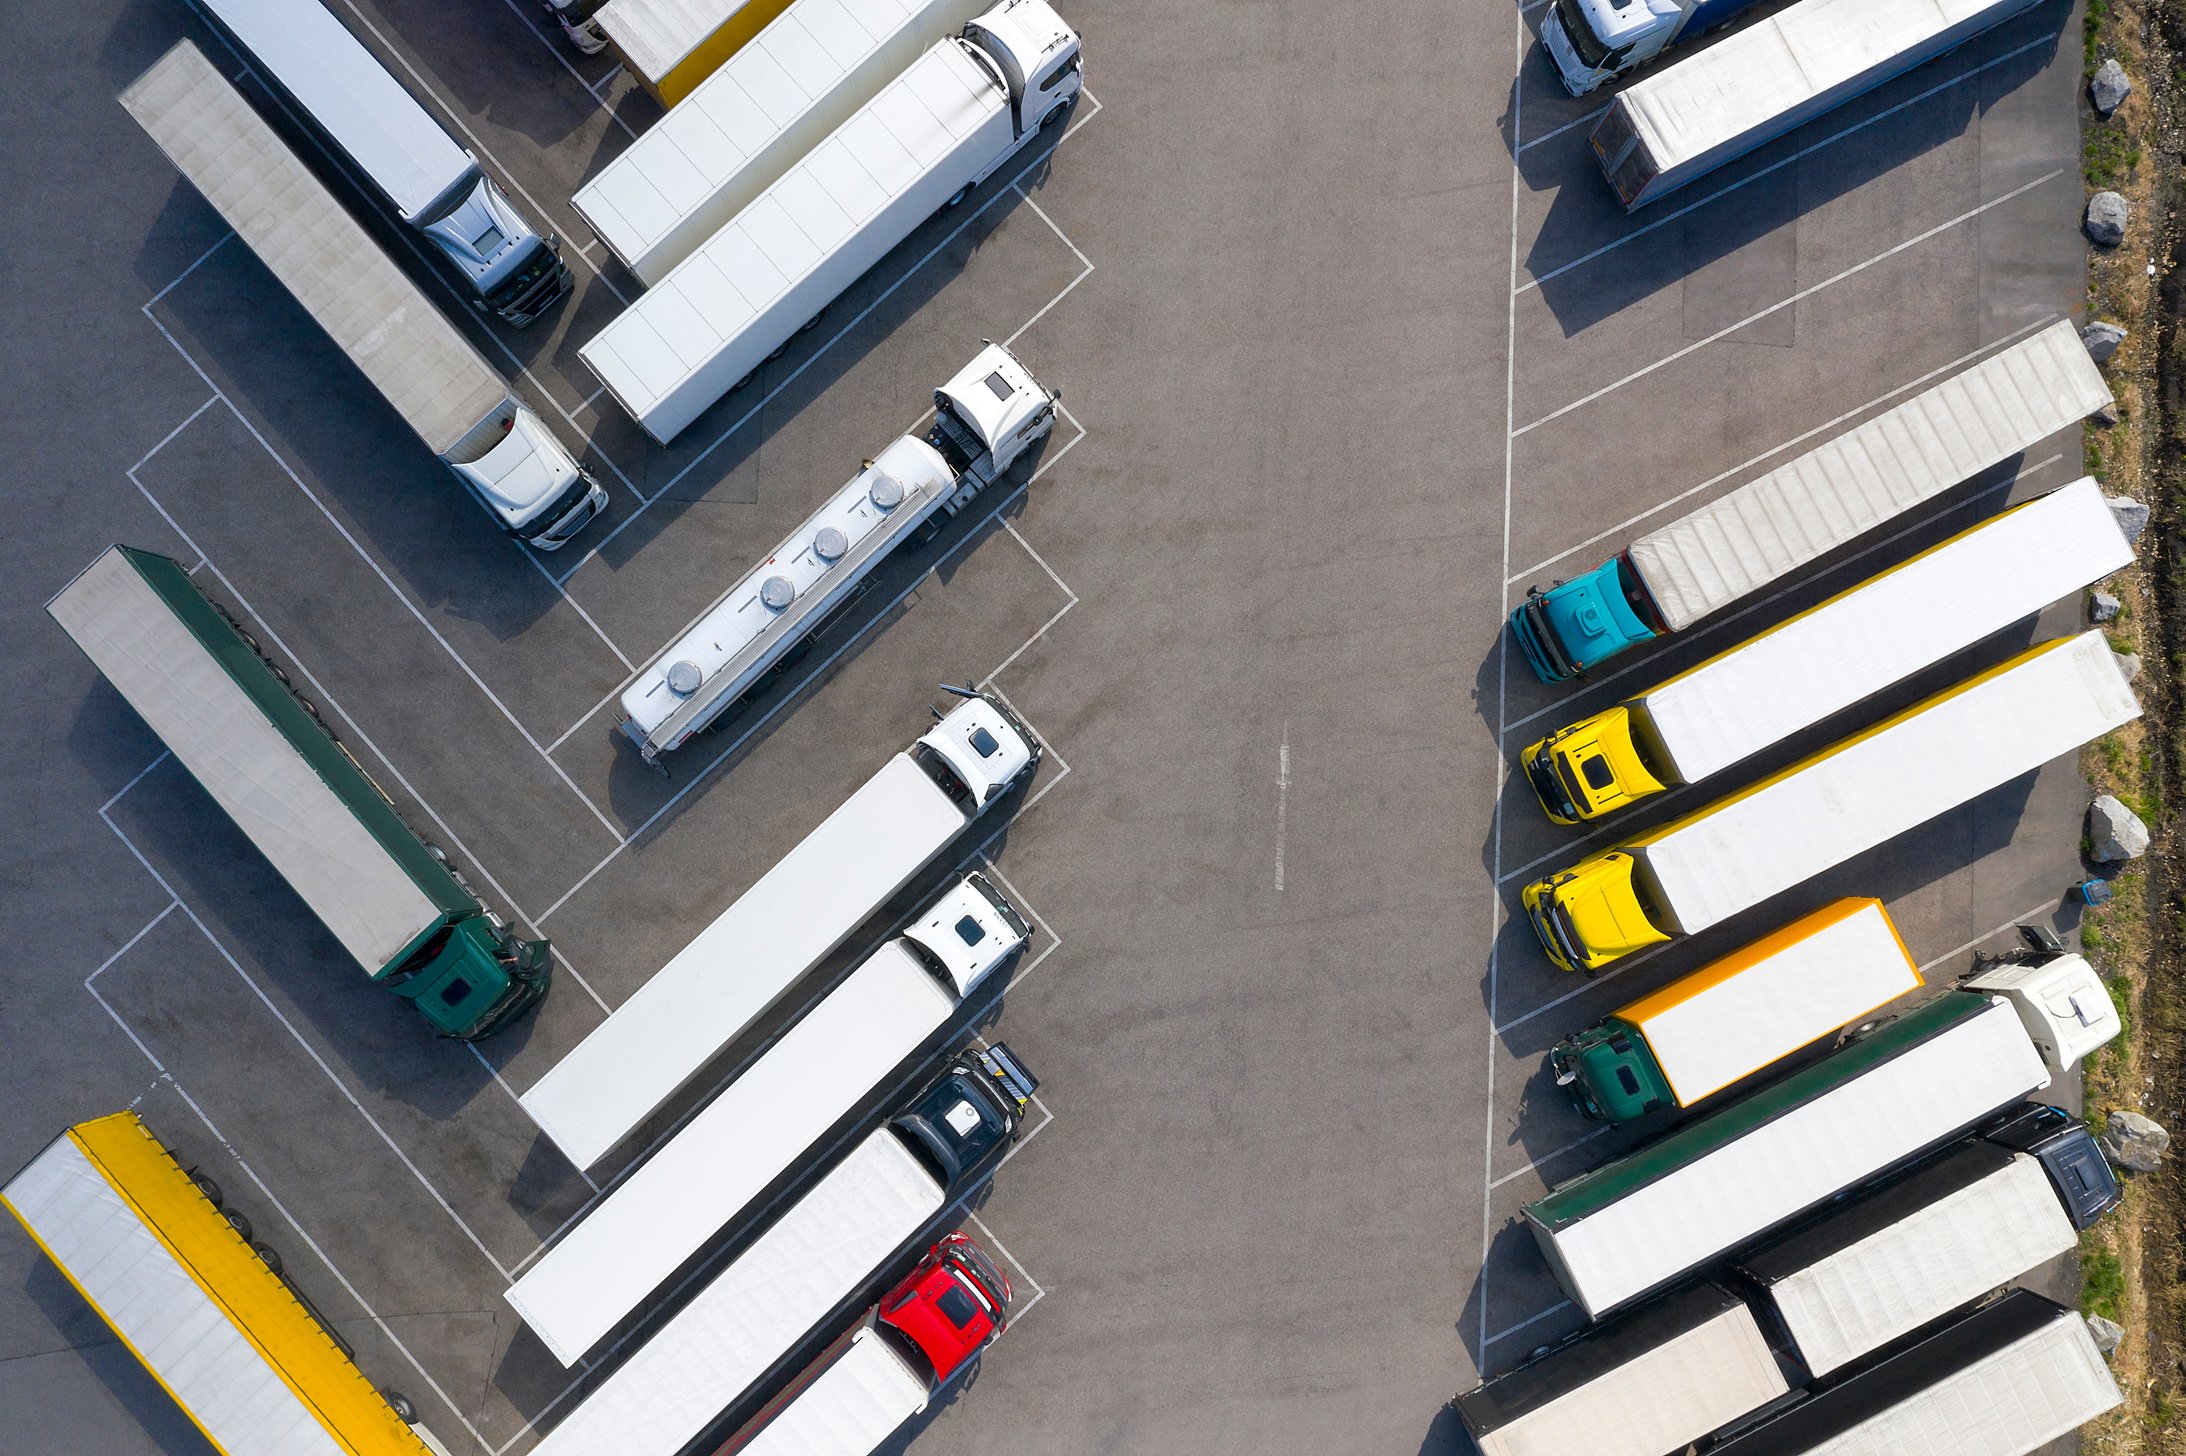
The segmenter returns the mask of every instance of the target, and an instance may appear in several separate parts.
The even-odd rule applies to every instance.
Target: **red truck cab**
[[[962,1233],[951,1233],[934,1246],[911,1273],[879,1306],[878,1322],[899,1333],[922,1353],[932,1367],[932,1385],[939,1388],[1003,1328],[1013,1290],[989,1257]]]

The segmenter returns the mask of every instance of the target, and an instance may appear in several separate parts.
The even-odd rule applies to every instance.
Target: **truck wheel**
[[[273,1274],[279,1276],[283,1271],[283,1264],[279,1253],[268,1245],[261,1242],[253,1242],[251,1247],[253,1251]]]
[[[382,1394],[390,1408],[406,1425],[414,1425],[418,1418],[418,1413],[413,1403],[402,1393],[386,1389]]]
[[[825,310],[818,311],[799,328],[799,333],[809,332],[819,325],[824,315]]]
[[[787,351],[788,345],[786,342],[765,357],[765,362],[773,362],[780,359]]]
[[[953,208],[961,204],[968,195],[970,189],[968,185],[950,197],[944,205],[945,208]]]
[[[203,1197],[217,1209],[223,1205],[223,1194],[218,1184],[210,1177],[193,1171],[190,1175],[191,1181]]]
[[[222,1211],[227,1221],[241,1239],[247,1243],[251,1241],[253,1231],[249,1219],[234,1209],[227,1209]]]

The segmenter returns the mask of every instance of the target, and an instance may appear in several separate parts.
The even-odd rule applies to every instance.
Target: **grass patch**
[[[2088,185],[2098,189],[2112,188],[2140,163],[2140,144],[2115,126],[2104,124],[2092,127],[2083,146],[2083,172]]]
[[[2086,76],[2091,79],[2098,63],[2098,43],[2101,30],[2108,20],[2110,7],[2107,0],[2088,0],[2083,23],[2084,33],[2084,67]]]
[[[2083,1314],[2103,1317],[2114,1322],[2120,1322],[2120,1303],[2124,1290],[2123,1269],[2117,1255],[2091,1241],[2088,1235],[2082,1234],[2081,1263],[2083,1282],[2080,1305]]]

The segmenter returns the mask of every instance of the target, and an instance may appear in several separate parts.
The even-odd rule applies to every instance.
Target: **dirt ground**
[[[2111,876],[2114,900],[2082,922],[2083,946],[2108,979],[2126,1020],[2127,1034],[2088,1065],[2086,1102],[2093,1122],[2116,1109],[2136,1109],[2177,1128],[2183,1106],[2175,1046],[2186,1023],[2186,887],[2177,868],[2178,839],[2166,812],[2186,770],[2177,687],[2186,652],[2186,573],[2180,532],[2186,522],[2186,339],[2177,327],[2179,294],[2186,284],[2176,213],[2185,171],[2186,7],[2171,0],[2089,0],[2086,19],[2086,72],[2115,57],[2134,81],[2129,99],[2107,120],[2085,107],[2083,165],[2090,195],[2105,188],[2123,193],[2132,209],[2125,241],[2091,258],[2088,318],[2122,324],[2130,335],[2106,370],[2117,401],[2117,423],[2088,430],[2087,466],[2113,494],[2131,495],[2152,507],[2137,567],[2106,587],[2124,606],[2107,628],[2114,646],[2145,664],[2136,682],[2147,715],[2089,750],[2084,768],[2098,791],[2114,793],[2150,825],[2150,854]],[[2083,1242],[2084,1310],[2117,1321],[2127,1332],[2112,1364],[2126,1398],[2123,1408],[2086,1428],[2086,1450],[2101,1453],[2186,1451],[2186,1421],[2179,1418],[2186,1383],[2186,1195],[2175,1163],[2156,1174],[2127,1178],[2125,1205]]]

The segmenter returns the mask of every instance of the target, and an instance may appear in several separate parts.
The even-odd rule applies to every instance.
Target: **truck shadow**
[[[1516,162],[1528,191],[1554,194],[1525,251],[1524,275],[1535,284],[1567,338],[1666,288],[1692,278],[1721,260],[1965,133],[2001,100],[2056,63],[2067,5],[2050,2],[1801,126],[1628,216],[1601,175],[1586,139],[1593,122],[1586,119],[1553,136],[1529,126],[1539,140],[1521,144]],[[1527,72],[1548,70],[1545,59],[1529,57]],[[2067,141],[2058,159],[2068,167],[2074,160]],[[1598,109],[1613,93],[1607,90],[1590,99]]]

